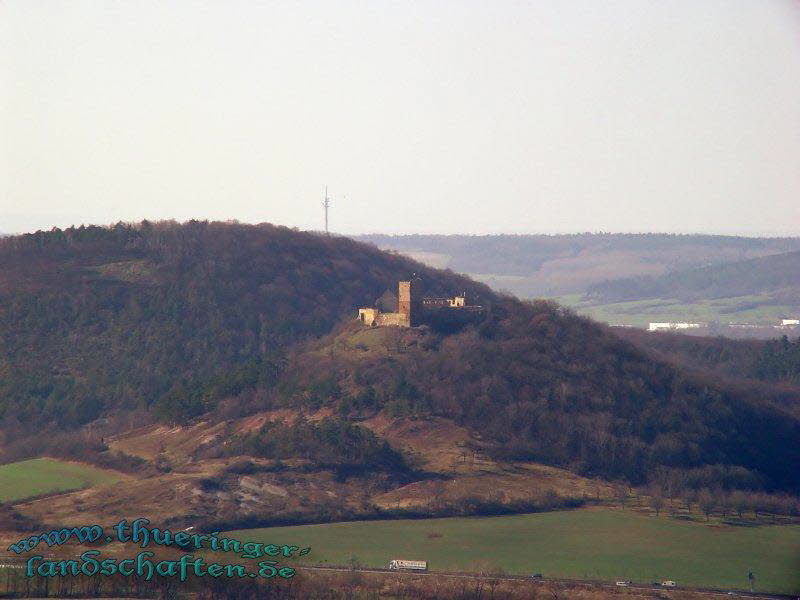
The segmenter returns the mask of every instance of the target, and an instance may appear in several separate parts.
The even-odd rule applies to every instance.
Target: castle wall
[[[387,326],[410,327],[426,323],[436,322],[444,326],[452,327],[472,321],[483,312],[483,307],[468,305],[465,294],[448,298],[439,298],[435,297],[421,298],[416,297],[418,290],[412,281],[398,281],[398,303],[397,312],[382,313],[378,308],[359,308],[358,320],[366,326]]]
[[[460,308],[466,306],[466,300],[465,296],[456,296],[449,300],[449,306],[455,308]]]
[[[445,298],[431,298],[422,298],[422,304],[423,308],[441,307],[450,306],[451,299]]]
[[[410,327],[411,325],[410,315],[400,312],[396,313],[379,313],[375,322],[375,325],[380,326],[389,326]]]
[[[378,309],[372,308],[360,308],[359,311],[358,318],[364,325],[371,326],[375,323],[379,315]]]

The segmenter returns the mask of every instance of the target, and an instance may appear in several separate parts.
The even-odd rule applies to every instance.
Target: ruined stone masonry
[[[383,313],[377,308],[370,307],[360,308],[358,314],[358,320],[363,324],[370,327],[385,326],[412,327],[423,323],[426,315],[433,311],[444,309],[462,309],[466,312],[480,312],[482,307],[467,304],[466,293],[450,298],[438,298],[430,297],[418,299],[417,284],[413,281],[398,281],[398,305],[397,312]]]

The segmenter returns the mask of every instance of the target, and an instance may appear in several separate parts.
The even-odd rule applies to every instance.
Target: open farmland
[[[307,559],[315,563],[344,565],[353,558],[365,566],[384,568],[391,558],[425,559],[432,570],[476,571],[500,568],[511,574],[541,573],[546,577],[578,578],[611,580],[621,578],[641,582],[674,579],[679,585],[745,589],[748,585],[747,574],[751,568],[757,576],[757,590],[790,593],[800,592],[800,525],[739,527],[680,521],[663,516],[658,518],[614,509],[592,509],[496,517],[359,522],[258,529],[229,532],[236,539],[282,544],[287,543],[313,548]]]
[[[40,495],[90,487],[95,485],[114,482],[118,479],[112,472],[85,465],[46,458],[37,458],[0,466],[0,502],[13,502]]]
[[[574,294],[553,298],[557,301],[570,307],[578,313],[608,324],[638,327],[647,327],[649,322],[674,322],[678,321],[731,323],[740,324],[753,324],[768,326],[779,324],[781,319],[797,313],[798,307],[786,304],[775,304],[768,296],[746,296],[716,299],[705,299],[694,302],[685,302],[675,299],[653,299],[603,304],[584,300],[582,295]]]

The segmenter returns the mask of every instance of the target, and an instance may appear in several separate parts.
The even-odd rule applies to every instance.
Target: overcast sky
[[[508,233],[594,231],[641,231],[800,235],[800,3],[791,0],[443,1],[189,1],[151,2],[0,0],[0,231],[15,232],[75,224],[167,218],[235,219],[321,229],[324,185],[332,194],[331,229],[345,233],[377,232]]]

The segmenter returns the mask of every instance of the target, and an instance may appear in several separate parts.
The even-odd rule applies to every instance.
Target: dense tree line
[[[742,378],[795,386],[800,386],[800,337],[791,340],[786,334],[780,338],[771,340],[739,340],[722,337],[707,337],[689,336],[676,333],[652,333],[634,329],[621,328],[616,330],[617,334],[633,342],[642,348],[657,351],[656,357],[669,359],[682,366],[707,370],[725,377]],[[792,391],[795,398],[800,398],[800,389]]]
[[[777,516],[795,518],[800,516],[800,505],[797,498],[783,494],[768,494],[743,490],[730,491],[719,488],[704,487],[697,490],[689,488],[683,490],[665,489],[658,486],[652,486],[647,492],[648,502],[658,517],[662,510],[668,511],[670,515],[676,516],[685,511],[689,513],[694,510],[702,513],[707,520],[714,514],[726,519],[736,517],[741,520],[746,518],[759,519],[768,516],[773,517]],[[632,498],[627,486],[616,486],[615,491],[615,499],[623,508]],[[634,500],[638,502],[640,493],[635,492]]]
[[[781,339],[768,341],[757,358],[752,369],[753,377],[764,380],[790,383],[800,385],[800,336],[792,342],[784,335]]]
[[[705,267],[679,270],[656,277],[647,276],[618,279],[592,285],[586,291],[587,297],[607,303],[662,298],[675,298],[687,301],[693,301],[699,299],[720,298],[759,295],[770,292],[785,296],[787,290],[793,290],[789,297],[796,304],[800,287],[800,252],[795,251]]]
[[[101,437],[80,431],[52,432],[44,436],[23,437],[4,445],[0,451],[0,462],[9,463],[39,456],[50,456],[88,463],[102,468],[131,473],[153,472],[152,467],[145,459],[118,451],[111,450]]]

